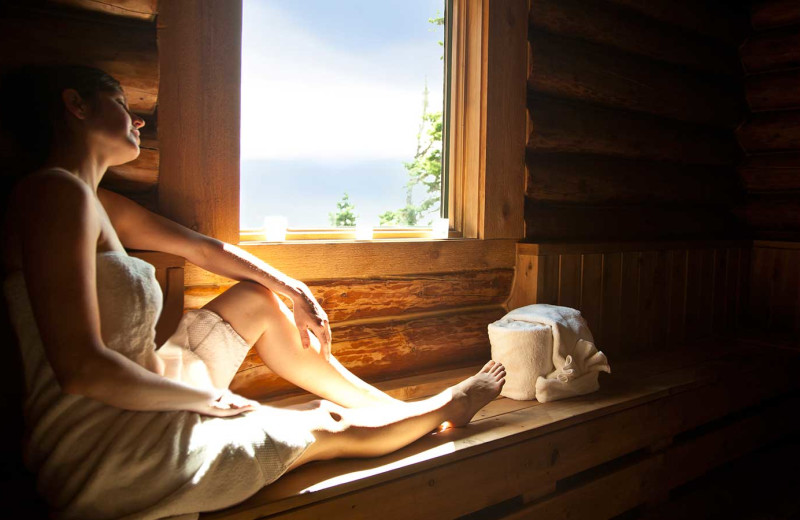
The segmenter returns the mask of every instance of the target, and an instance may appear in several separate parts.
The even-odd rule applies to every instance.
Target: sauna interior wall
[[[532,241],[733,237],[742,232],[733,210],[744,198],[735,166],[741,154],[733,132],[745,117],[742,75],[737,50],[747,33],[747,12],[735,2],[710,1],[573,0],[533,0],[529,23],[528,125],[526,203],[526,237]]]
[[[746,122],[737,130],[737,137],[745,154],[738,168],[748,195],[744,214],[756,240],[753,248],[750,278],[749,323],[755,334],[797,343],[797,334],[800,330],[800,3],[792,0],[759,0],[750,4],[751,32],[739,51],[745,76],[745,89],[749,112]]]

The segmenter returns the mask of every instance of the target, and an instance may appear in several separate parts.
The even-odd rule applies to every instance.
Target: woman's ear
[[[75,89],[65,89],[62,93],[62,100],[67,111],[77,118],[81,120],[85,119],[88,115],[87,110],[87,103]]]

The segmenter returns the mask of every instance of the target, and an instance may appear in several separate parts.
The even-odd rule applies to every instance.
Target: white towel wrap
[[[543,304],[535,304],[513,310],[499,320],[489,325],[488,329],[493,359],[503,364],[507,370],[506,383],[502,392],[503,396],[518,400],[538,399],[541,403],[589,393],[599,389],[598,376],[600,371],[610,372],[610,367],[604,354],[596,349],[591,332],[579,311],[570,308]]]

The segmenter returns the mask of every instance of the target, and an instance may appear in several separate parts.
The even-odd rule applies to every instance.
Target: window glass
[[[290,229],[361,225],[428,225],[439,217],[441,170],[441,129],[443,98],[443,0],[244,0],[242,54],[241,181],[240,226],[245,229],[263,228],[265,218],[284,217]]]

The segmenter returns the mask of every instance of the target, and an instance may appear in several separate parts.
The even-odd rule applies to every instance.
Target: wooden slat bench
[[[601,391],[589,395],[546,404],[498,398],[479,413],[468,427],[432,434],[402,450],[378,459],[340,460],[311,464],[286,475],[237,507],[201,515],[204,520],[274,518],[446,519],[478,512],[477,518],[532,518],[539,514],[575,518],[598,518],[614,516],[639,504],[662,500],[669,490],[723,463],[800,427],[797,369],[800,365],[800,351],[731,340],[645,355],[612,364],[613,374],[601,376]],[[395,395],[416,397],[436,392],[472,371],[464,369],[397,381],[385,387]]]

